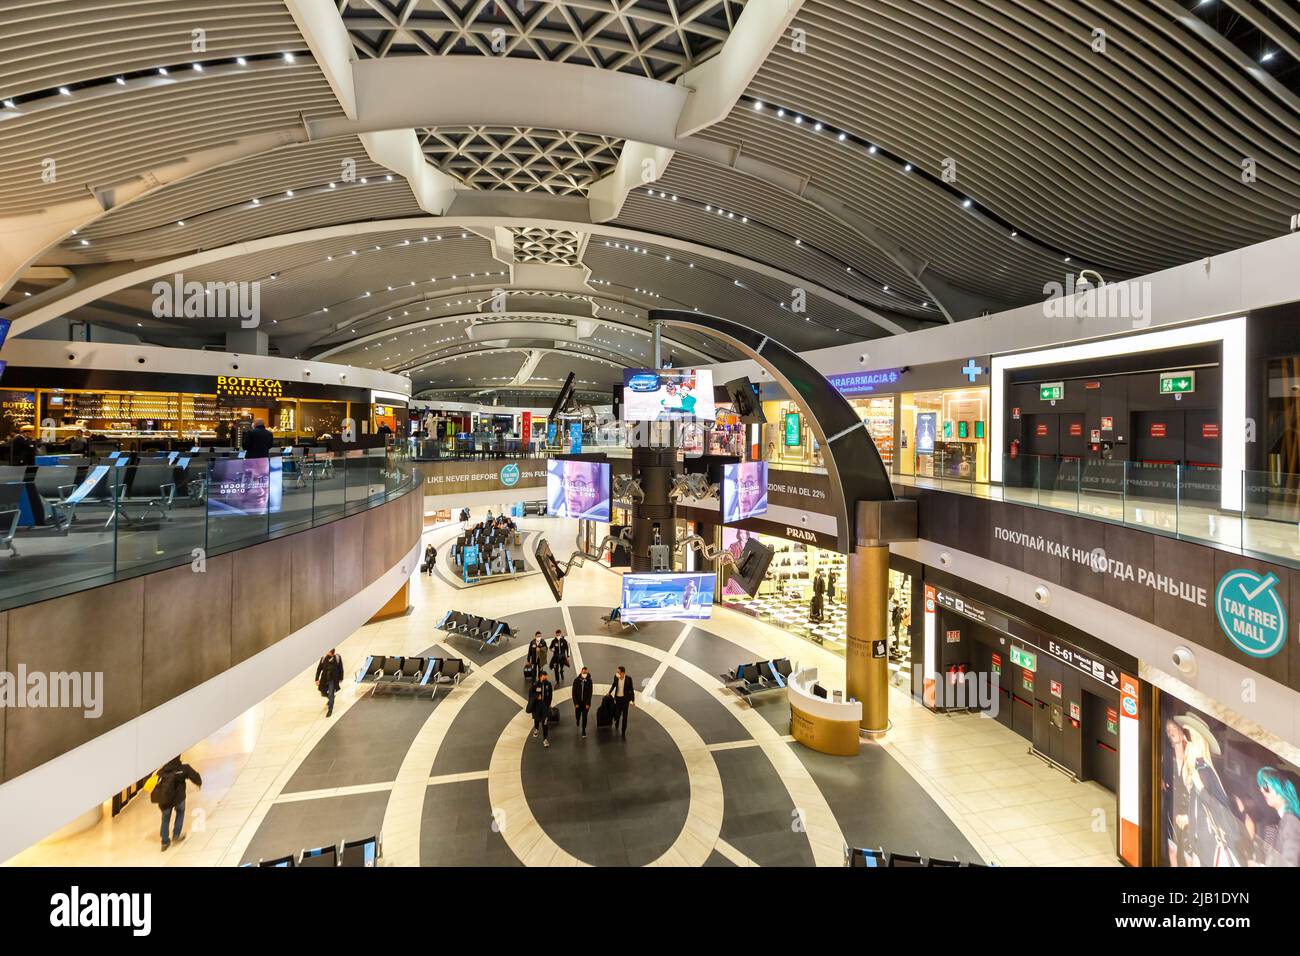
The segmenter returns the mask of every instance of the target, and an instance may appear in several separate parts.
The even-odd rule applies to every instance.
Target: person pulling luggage
[[[549,748],[548,730],[551,706],[553,695],[553,686],[545,669],[541,669],[533,684],[529,696],[528,712],[532,715],[534,723],[533,737],[543,736],[543,747]]]
[[[624,667],[619,666],[607,695],[612,699],[614,708],[613,725],[620,730],[621,738],[626,739],[629,708],[633,705],[635,698],[634,684]]]

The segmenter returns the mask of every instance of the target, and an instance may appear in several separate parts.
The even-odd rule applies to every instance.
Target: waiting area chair
[[[741,696],[747,698],[755,694],[784,689],[794,668],[789,659],[770,660],[740,664],[731,672],[719,675],[725,686]]]

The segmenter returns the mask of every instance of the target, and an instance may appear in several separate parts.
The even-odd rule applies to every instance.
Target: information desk
[[[819,696],[814,690],[818,683],[818,669],[808,668],[791,673],[787,683],[787,693],[791,711],[791,733],[796,741],[812,749],[826,754],[851,756],[859,753],[860,745],[859,729],[862,717],[862,707],[859,701],[835,702],[829,690],[826,697]]]

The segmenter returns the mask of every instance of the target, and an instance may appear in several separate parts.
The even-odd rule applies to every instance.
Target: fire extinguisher
[[[1020,443],[1019,439],[1015,437],[1010,444],[1009,456],[1012,460],[1018,458]]]

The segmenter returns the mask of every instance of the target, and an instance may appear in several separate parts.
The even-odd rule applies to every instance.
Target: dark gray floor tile
[[[421,825],[420,860],[422,866],[517,866],[521,864],[510,850],[503,836],[495,829],[486,779],[431,785],[427,789]]]
[[[670,666],[660,680],[654,692],[656,699],[675,711],[694,727],[706,744],[729,742],[748,739],[749,735],[736,716],[729,712],[729,707],[744,706],[736,702],[725,705],[711,696],[697,684],[682,675]]]
[[[380,835],[389,796],[389,791],[382,791],[299,801],[273,805],[247,848],[241,861],[255,863],[260,859],[273,859],[307,849]]]
[[[440,746],[431,771],[431,776],[482,771],[488,770],[492,753],[506,725],[521,711],[519,705],[490,683],[475,690],[456,717]]]
[[[721,837],[760,866],[812,866],[814,861],[806,835],[795,828],[794,807],[783,783],[772,764],[759,747],[713,752],[724,787],[724,816]]]

